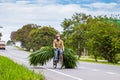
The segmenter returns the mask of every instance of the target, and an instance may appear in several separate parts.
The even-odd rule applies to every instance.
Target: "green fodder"
[[[54,49],[51,47],[42,47],[41,49],[36,51],[31,54],[30,54],[29,58],[30,64],[35,66],[39,64],[42,65],[46,64],[46,62],[47,62],[54,57]],[[63,66],[65,66],[65,68],[75,68],[77,65],[77,60],[78,62],[76,55],[72,49],[66,48],[65,49],[63,56]]]
[[[47,62],[54,57],[54,49],[50,47],[42,47],[41,49],[36,51],[31,54],[30,54],[29,58],[30,64],[35,66],[39,64],[42,65],[46,64],[46,62]]]
[[[23,65],[19,65],[6,57],[0,56],[0,80],[44,80],[44,77],[40,74],[41,73],[37,74],[33,71],[31,71],[26,67]]]
[[[63,66],[65,66],[65,68],[73,68],[77,67],[77,63],[78,61],[77,56],[73,50],[68,48],[66,49],[65,50],[63,56]]]

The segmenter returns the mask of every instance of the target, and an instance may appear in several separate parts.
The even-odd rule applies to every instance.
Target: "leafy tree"
[[[62,26],[64,30],[63,34],[65,37],[65,42],[66,46],[71,48],[77,52],[80,58],[82,51],[83,53],[83,51],[85,47],[85,43],[86,39],[85,39],[84,35],[87,31],[88,26],[86,26],[86,22],[90,20],[92,17],[89,15],[88,15],[81,13],[80,14],[76,13],[76,14],[72,16],[72,19],[64,19],[64,20],[61,25]]]
[[[13,41],[9,40],[7,41],[7,45],[13,45]]]
[[[114,63],[117,62],[116,57],[116,55],[120,53],[120,47],[118,47],[119,43],[120,35],[119,31],[120,31],[119,19],[118,21],[116,18],[104,16],[103,17],[101,16],[93,17],[89,15],[86,15],[82,13],[75,13],[77,14],[73,15],[71,19],[64,19],[64,20],[61,25],[62,26],[64,30],[63,34],[65,38],[64,40],[67,47],[69,47],[76,51],[78,54],[80,56],[84,49],[84,48],[88,49],[91,54],[94,55],[95,60],[97,61],[97,58],[100,56],[104,58],[110,62]]]
[[[31,37],[31,43],[30,41],[31,47],[32,48],[35,50],[38,50],[39,49],[43,46],[49,46],[47,45],[52,46],[53,41],[57,32],[54,28],[49,27],[45,26],[42,26],[44,27],[34,29],[30,32],[29,37],[30,39]]]
[[[111,22],[109,18],[105,19],[107,18],[101,17],[96,17],[98,18],[94,18],[93,21],[92,21],[89,23],[87,24],[92,24],[88,31],[87,36],[88,39],[86,43],[88,45],[89,49],[91,52],[91,54],[92,52],[97,60],[97,56],[100,55],[107,60],[108,60],[108,62],[116,63],[117,62],[115,58],[116,54],[120,53],[120,47],[116,47],[116,45],[120,45],[119,43],[118,43],[120,39],[119,36],[120,32],[120,28],[117,27],[115,23],[116,23],[116,21],[112,23]]]
[[[22,46],[26,48],[27,48],[27,50],[33,49],[34,50],[38,50],[40,47],[45,46],[49,46],[47,45],[51,46],[56,33],[58,32],[53,28],[45,26],[44,27],[40,27],[36,25],[32,24],[26,24],[28,25],[24,25],[20,30],[19,28],[16,32],[12,32],[11,35],[11,40],[16,41],[21,41],[22,42]]]
[[[21,29],[19,29],[16,31],[11,33],[11,40],[14,41],[21,41],[23,47],[27,48],[29,51],[29,43],[31,39],[29,39],[29,36],[28,38],[30,31],[31,33],[31,29],[32,30],[37,27],[39,27],[37,25],[33,24],[26,24],[28,25],[24,25]]]

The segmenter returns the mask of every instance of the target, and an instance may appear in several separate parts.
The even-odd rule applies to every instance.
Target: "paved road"
[[[21,51],[16,48],[8,46],[6,50],[4,51],[5,50],[0,50],[0,55],[2,55],[6,56],[10,58],[16,62],[20,63],[18,64],[23,64],[27,66],[29,69],[34,70],[37,72],[42,72],[43,76],[44,74],[46,78],[46,80],[120,80],[120,67],[118,66],[106,65],[100,64],[88,63],[84,62],[80,62],[78,63],[78,67],[75,69],[53,69],[52,66],[52,62],[49,62],[47,65],[43,66],[36,66],[38,67],[30,66],[29,64],[28,57],[30,53],[23,51]]]

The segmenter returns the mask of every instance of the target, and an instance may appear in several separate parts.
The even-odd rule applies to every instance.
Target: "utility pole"
[[[0,28],[3,28],[1,25]],[[1,41],[1,37],[0,35],[0,39]],[[0,34],[2,35],[1,31]]]

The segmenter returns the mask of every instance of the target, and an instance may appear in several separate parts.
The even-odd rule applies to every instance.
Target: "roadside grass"
[[[14,47],[16,48],[23,51],[29,52],[33,52],[34,51],[29,51],[25,49],[27,48],[23,48],[16,46]]]
[[[113,65],[120,66],[120,63],[119,63],[114,64],[116,63],[110,63],[106,60],[104,60],[98,59],[98,62],[95,61],[95,59],[87,57],[88,58],[84,57],[82,57],[81,56],[80,61],[84,62],[88,62],[95,63],[104,64]]]
[[[17,46],[15,46],[16,48],[20,50],[25,51],[24,49]]]
[[[8,58],[6,57],[0,56],[0,80],[45,80],[44,76],[39,73],[40,74],[37,74],[33,71],[29,70],[28,68],[23,65],[19,65]]]

